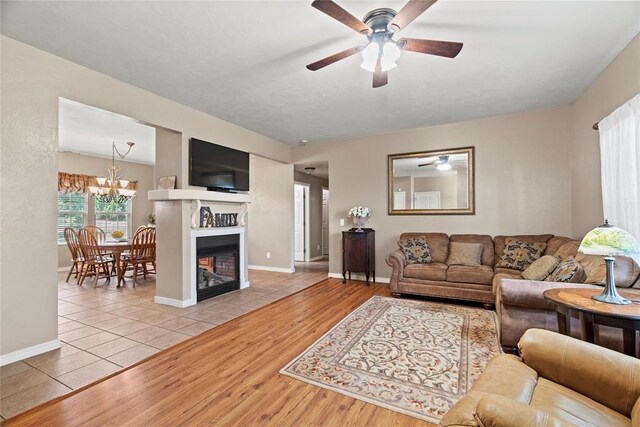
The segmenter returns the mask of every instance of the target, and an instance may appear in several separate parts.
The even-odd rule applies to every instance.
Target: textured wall
[[[0,355],[55,340],[57,336],[57,261],[56,222],[58,126],[58,101],[62,97],[135,118],[144,122],[181,132],[180,160],[183,167],[179,177],[184,183],[188,172],[188,137],[194,137],[248,151],[284,162],[290,162],[291,150],[289,146],[143,90],[6,37],[1,36],[1,107],[2,134],[0,183],[2,187],[0,214],[1,240],[0,281]],[[188,207],[181,205],[178,221],[182,234],[188,227]],[[32,269],[34,258],[38,264],[38,275],[24,274]],[[161,231],[159,223],[158,238],[160,242]],[[189,264],[183,257],[182,264]]]
[[[629,44],[587,89],[572,106],[573,130],[571,150],[572,187],[572,237],[581,237],[588,231],[603,222],[599,140],[598,132],[592,129],[592,125],[600,120],[640,92],[640,35],[638,35]]]
[[[292,252],[293,244],[293,222],[294,214],[293,200],[294,174],[293,165],[282,163],[252,155],[250,159],[251,168],[250,181],[250,189],[252,200],[248,210],[248,224],[247,229],[249,257],[249,265],[277,268],[289,270],[293,268]],[[266,255],[267,251],[272,255],[269,259]]]
[[[368,224],[376,230],[376,272],[379,277],[389,277],[391,271],[384,261],[385,254],[395,249],[398,236],[404,231],[440,231],[448,233],[484,233],[488,234],[547,233],[566,235],[571,234],[571,225],[570,114],[569,107],[502,116],[452,124],[294,148],[294,163],[328,161],[331,187],[330,220],[330,272],[337,273],[341,271],[341,232],[350,226],[346,210],[355,205],[368,206],[373,209],[373,216]],[[387,155],[399,153],[467,146],[476,146],[476,215],[404,216],[391,216],[387,214]],[[347,221],[345,227],[340,227],[339,222],[341,218]]]

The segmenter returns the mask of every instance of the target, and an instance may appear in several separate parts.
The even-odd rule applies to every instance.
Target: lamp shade
[[[640,253],[640,243],[628,232],[618,227],[609,224],[605,220],[605,224],[593,229],[586,234],[580,245],[578,251],[585,254],[608,256],[623,255],[635,253]]]

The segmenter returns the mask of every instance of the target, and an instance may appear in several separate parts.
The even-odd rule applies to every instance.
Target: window
[[[87,197],[86,193],[66,193],[58,192],[58,214],[57,233],[58,243],[65,243],[64,232],[65,228],[70,227],[78,231],[85,225],[87,213]]]
[[[123,232],[125,238],[128,238],[131,213],[131,201],[124,201],[119,203],[115,202],[106,203],[98,199],[95,199],[95,225],[103,230],[108,239],[112,232],[118,230]]]

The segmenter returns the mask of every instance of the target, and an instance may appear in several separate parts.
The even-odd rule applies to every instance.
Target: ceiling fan
[[[393,40],[393,36],[412,22],[438,0],[411,0],[398,12],[388,8],[378,8],[367,13],[361,21],[356,18],[340,6],[331,0],[314,0],[311,5],[317,9],[367,37],[368,41],[365,45],[347,49],[308,65],[308,70],[315,71],[341,60],[361,52],[363,59],[361,67],[368,71],[373,72],[373,88],[381,87],[388,83],[387,71],[396,66],[396,62],[399,58],[402,50],[441,56],[451,58],[456,57],[463,47],[463,43],[455,42],[407,38],[403,38],[397,41]]]
[[[449,156],[447,155],[441,155],[443,156],[439,156],[432,161],[428,163],[418,164],[418,167],[433,166],[437,166],[435,167],[439,170],[449,170],[451,169],[451,165],[449,163]]]

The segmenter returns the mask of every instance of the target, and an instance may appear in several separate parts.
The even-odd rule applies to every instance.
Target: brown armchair
[[[471,389],[442,419],[440,425],[444,427],[463,426],[574,426],[591,425],[612,427],[617,426],[635,427],[640,425],[640,360],[605,348],[546,330],[530,329],[523,336],[519,343],[521,358],[511,355],[500,355],[493,358]]]

